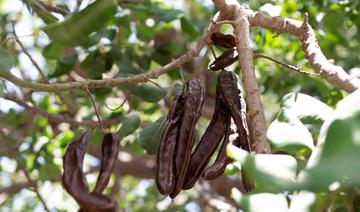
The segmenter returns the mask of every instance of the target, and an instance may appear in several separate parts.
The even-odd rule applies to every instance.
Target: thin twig
[[[31,89],[33,90],[49,92],[66,91],[73,89],[82,89],[85,87],[91,88],[94,87],[116,87],[121,84],[137,84],[141,82],[145,82],[149,79],[155,79],[171,70],[175,67],[179,67],[183,64],[189,61],[199,54],[201,50],[207,43],[210,38],[211,34],[218,29],[218,26],[210,23],[208,28],[202,36],[197,44],[194,49],[191,50],[185,54],[165,65],[155,71],[139,74],[134,76],[114,78],[109,79],[95,80],[91,80],[62,83],[50,83],[52,84],[40,83],[34,82],[21,79],[10,73],[5,71],[0,71],[0,77],[9,81],[20,87]],[[222,17],[217,14],[214,21],[220,21]]]
[[[30,175],[26,169],[24,165],[21,161],[21,160],[16,157],[17,158],[15,158],[20,168],[24,173],[26,177],[29,182],[29,183],[33,184],[33,190],[36,194],[43,205],[45,210],[49,212],[50,212],[50,210],[45,202],[38,189],[38,187],[36,183],[37,182],[35,182],[31,179]]]
[[[65,10],[61,8],[57,7],[56,7],[52,5],[47,4],[41,1],[39,2],[47,11],[56,13],[60,14],[64,16],[67,16],[69,14],[68,11]]]
[[[179,70],[181,79],[183,84],[185,84],[185,80],[182,70]]]
[[[14,37],[15,41],[18,43],[25,55],[27,55],[27,56],[38,71],[41,77],[44,82],[49,83],[49,82],[46,76],[43,72],[39,65],[36,61],[26,49],[23,44],[20,40],[15,30],[15,24],[16,23],[12,22],[12,25]],[[60,99],[67,107],[70,114],[74,114],[76,110],[75,107],[68,102],[59,92],[55,92]]]
[[[103,133],[105,134],[105,129],[103,125],[101,120],[100,113],[93,98],[91,93],[87,87],[85,90],[87,93],[92,104],[96,115],[100,126]]]
[[[15,30],[15,24],[16,23],[12,22],[13,34],[16,41],[18,43],[22,50],[27,56],[38,71],[43,81],[47,82],[47,79],[45,75],[39,65],[33,58],[26,49],[22,43],[17,35],[16,31]]]
[[[211,51],[214,58],[215,59],[217,59],[217,57],[215,53],[214,49],[212,45],[209,45]]]
[[[131,88],[130,91],[128,91],[126,95],[124,100],[123,101],[119,106],[114,109],[109,108],[105,103],[105,107],[111,111],[115,111],[121,108],[126,102],[132,93],[133,90]]]
[[[45,111],[44,111],[39,108],[34,106],[30,106],[28,103],[12,94],[6,94],[3,98],[13,102],[14,102],[23,107],[29,112],[38,114],[48,119],[49,122],[54,123],[60,123],[65,122],[63,123],[68,123],[72,126],[76,127],[78,126],[95,127],[99,124],[97,123],[99,122],[90,120],[77,121],[73,119],[68,116],[54,114],[50,114]],[[118,120],[103,120],[103,125],[108,126],[115,124],[119,122]]]
[[[291,70],[295,71],[299,73],[311,75],[315,76],[319,76],[319,74],[315,73],[308,72],[304,71],[297,67],[293,65],[284,63],[284,62],[278,60],[268,56],[262,54],[256,53],[254,53],[254,59],[258,58],[262,58],[267,59],[274,62],[279,64]]]
[[[159,84],[153,80],[149,78],[148,77],[148,81],[153,84],[159,88],[164,91],[168,91],[165,89]]]
[[[9,37],[5,37],[7,38],[5,39],[1,42],[1,45],[3,45],[9,41],[16,38],[9,36]],[[19,40],[21,38],[32,37],[36,35],[33,34],[30,34],[26,35],[18,36]]]
[[[50,210],[47,205],[40,193],[38,189],[37,183],[32,180],[30,175],[25,166],[19,157],[18,152],[15,152],[14,154],[14,158],[16,161],[20,169],[21,170],[23,171],[26,178],[30,185],[31,184],[33,188],[33,189],[43,206],[46,211],[50,212]],[[11,146],[8,142],[10,141],[7,139],[3,139],[5,140],[5,144],[9,151],[10,152],[14,152],[12,151],[11,150]],[[3,137],[6,137],[3,131],[2,132],[2,128],[0,128],[0,132]]]

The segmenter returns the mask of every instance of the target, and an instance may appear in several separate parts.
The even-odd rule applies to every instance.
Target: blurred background
[[[71,13],[85,9],[92,1],[86,0],[22,0],[0,0],[0,45],[16,55],[16,66],[11,69],[11,73],[23,79],[44,82],[68,82],[86,79],[99,79],[115,77],[124,77],[155,70],[192,49],[216,12],[211,0],[181,0],[177,1],[137,0],[119,0],[116,13],[110,17],[105,26],[85,38],[86,42],[77,41],[73,44],[54,42],[42,29],[54,20],[61,21]],[[207,70],[208,63],[214,58],[205,47],[197,58],[151,82],[135,85],[91,89],[105,126],[120,137],[122,146],[117,164],[106,192],[116,199],[122,211],[231,211],[234,204],[230,196],[231,188],[240,186],[236,163],[229,166],[226,171],[227,175],[213,181],[198,182],[194,188],[183,192],[174,200],[159,194],[154,183],[154,157],[162,126],[173,96],[182,88],[183,80],[196,77],[205,81],[206,95],[202,117],[197,126],[197,142],[211,119],[215,98],[217,73]],[[1,79],[0,93],[0,211],[43,211],[44,207],[31,186],[35,182],[41,195],[51,211],[76,211],[78,205],[61,187],[62,157],[68,144],[87,129],[97,126],[97,119],[86,92],[79,90],[69,90],[59,94],[33,91],[21,88]],[[354,76],[360,76],[360,1],[334,0],[316,1],[288,0],[268,1],[239,1],[254,10],[273,16],[279,16],[302,20],[305,12],[309,13],[309,22],[315,31],[323,53]],[[272,123],[279,111],[281,98],[289,92],[301,92],[312,96],[333,107],[346,95],[320,78],[294,72],[264,59],[258,59],[254,61],[267,123]],[[302,51],[298,39],[288,34],[279,34],[268,30],[253,28],[251,32],[253,50],[297,67],[308,72],[313,72]],[[98,175],[101,133],[97,128],[93,134],[83,166],[91,189],[94,185]],[[222,25],[221,32],[232,35],[232,26]],[[226,69],[242,74],[236,63]],[[114,111],[109,109],[114,109],[127,99],[126,104]],[[216,55],[220,55],[224,50],[215,48]],[[51,6],[60,8],[55,12]],[[65,30],[59,37],[67,35]]]

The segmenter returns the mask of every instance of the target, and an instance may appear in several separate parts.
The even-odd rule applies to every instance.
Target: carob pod
[[[185,100],[183,110],[183,114],[181,119],[181,123],[178,138],[178,143],[176,148],[175,159],[176,184],[170,195],[171,198],[175,198],[175,197],[182,189],[186,173],[190,160],[192,147],[194,143],[195,135],[195,126],[201,115],[201,111],[203,103],[204,97],[204,89],[202,83],[196,79],[188,80],[185,86]]]
[[[169,113],[163,130],[161,136],[157,151],[157,164],[155,181],[159,192],[164,195],[169,195],[173,190],[176,184],[175,163],[175,154],[178,135],[179,130],[181,122],[182,112],[183,112],[184,104],[185,97],[183,92],[181,92],[175,96],[171,105]]]
[[[222,94],[224,98],[225,103],[230,110],[231,115],[237,128],[237,132],[239,137],[240,145],[241,148],[251,153],[251,144],[249,132],[247,124],[246,113],[246,104],[242,95],[240,88],[237,83],[237,77],[235,73],[226,71],[223,71],[219,81]],[[242,180],[245,191],[249,191],[252,186],[247,181],[245,177],[243,170],[242,173]]]
[[[74,141],[68,146],[63,159],[63,169],[62,183],[65,189],[77,202],[80,206],[80,211],[116,211],[116,201],[110,197],[97,192],[90,193],[83,169],[83,162],[86,151],[86,146],[91,135],[92,131],[90,130],[83,134],[80,138]],[[104,138],[105,143],[105,151],[103,151],[100,175],[97,182],[97,190],[101,192],[107,184],[110,173],[117,155],[117,149],[118,143],[115,135],[106,134]],[[108,161],[103,159],[108,158]]]
[[[118,142],[116,134],[112,133],[108,133],[104,136],[102,146],[102,155],[100,172],[93,192],[98,193],[102,193],[109,181],[111,173],[115,164],[115,162],[117,158],[119,146],[119,142]]]
[[[188,189],[192,188],[203,172],[222,139],[226,131],[226,127],[227,121],[230,117],[229,111],[223,101],[223,98],[220,91],[220,86],[218,83],[216,94],[216,101],[213,116],[205,132],[201,138],[193,153],[192,152],[190,163],[188,167],[183,188],[184,189]]]
[[[231,48],[236,47],[236,41],[235,37],[231,35],[227,35],[217,32],[216,32],[211,35],[211,39],[214,45],[220,47],[226,48],[227,49]]]
[[[241,94],[240,88],[239,91],[240,91],[238,95],[241,107],[241,121],[246,133],[246,135],[242,137],[246,139],[242,141],[241,140],[237,131],[237,127],[235,124],[233,119],[229,120],[229,124],[227,130],[224,141],[220,149],[217,157],[214,163],[209,167],[205,170],[202,177],[207,180],[211,180],[217,178],[223,174],[226,167],[232,160],[227,156],[226,149],[227,144],[231,143],[235,146],[245,148],[248,152],[250,149],[250,145],[246,145],[251,142],[248,134],[246,119],[246,104]],[[221,74],[223,77],[223,82],[227,79],[225,78],[230,78],[233,83],[227,82],[233,85],[232,87],[237,87],[237,83],[233,79],[238,79],[232,72],[226,73],[225,72]],[[231,97],[231,93],[227,96]],[[229,90],[235,90],[234,88]]]
[[[215,71],[221,70],[232,64],[238,60],[238,54],[235,48],[231,48],[226,51],[220,56],[214,60],[210,62],[209,66],[208,67],[210,70]]]
[[[63,185],[67,192],[77,200],[85,191],[86,194],[89,190],[87,182],[85,176],[83,172],[83,162],[84,156],[86,152],[86,145],[91,135],[92,131],[90,130],[83,134],[80,138],[72,142],[68,147],[65,153],[63,160],[63,169],[64,169],[62,177],[62,181]]]
[[[226,149],[228,144],[230,143],[238,147],[240,147],[240,140],[238,135],[236,126],[232,118],[227,120],[226,131],[225,137],[218,154],[216,159],[212,165],[206,168],[202,175],[202,177],[206,180],[211,180],[215,179],[219,177],[223,174],[225,169],[227,165],[233,161],[232,159],[227,156],[227,154]]]
[[[220,74],[219,81],[221,92],[224,98],[225,105],[229,108],[231,115],[237,128],[237,131],[239,135],[241,144],[241,148],[247,151],[251,152],[251,145],[249,132],[247,124],[246,113],[246,104],[242,95],[240,88],[238,86],[236,73],[228,71],[224,71]]]

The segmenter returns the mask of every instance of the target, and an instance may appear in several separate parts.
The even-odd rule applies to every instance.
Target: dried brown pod
[[[117,157],[119,149],[119,142],[115,133],[106,133],[103,139],[102,148],[102,155],[100,172],[93,192],[100,193],[102,193],[109,181],[111,173],[115,164]]]
[[[236,47],[236,40],[234,36],[230,35],[226,35],[222,33],[216,32],[211,35],[211,39],[214,45],[219,47],[228,48],[226,49]]]
[[[232,159],[227,156],[226,148],[229,143],[230,143],[238,147],[240,146],[240,142],[239,137],[237,133],[237,129],[232,118],[227,120],[226,131],[225,137],[218,154],[216,159],[212,165],[206,168],[202,175],[202,177],[206,180],[211,180],[215,179],[219,177],[223,174],[225,169],[227,165],[233,161]]]
[[[233,49],[229,49],[226,51],[220,56],[214,60],[210,62],[208,68],[213,71],[223,70],[223,69],[232,64],[238,60],[238,54],[235,48],[231,48]]]
[[[216,94],[216,101],[213,116],[205,132],[201,138],[199,143],[194,151],[191,156],[191,160],[188,167],[184,184],[183,189],[188,189],[192,188],[203,172],[222,139],[226,131],[226,127],[227,121],[230,117],[228,109],[224,103],[223,98],[220,91],[220,86],[218,83]]]
[[[246,104],[244,99],[242,95],[241,89],[237,81],[237,77],[235,73],[226,71],[222,71],[219,82],[222,94],[223,95],[225,104],[230,110],[231,117],[233,118],[237,129],[237,133],[239,137],[239,142],[240,142],[239,146],[243,149],[250,152],[251,150],[251,142],[247,123],[246,114]],[[248,192],[252,186],[248,182],[243,172],[242,173],[242,180],[244,188]]]
[[[226,135],[223,143],[220,149],[217,157],[214,163],[204,171],[203,176],[203,178],[207,180],[211,180],[216,178],[222,175],[225,169],[226,165],[233,161],[227,156],[226,151],[226,146],[230,143],[238,147],[244,147],[249,149],[251,148],[246,146],[248,145],[242,145],[242,143],[249,143],[247,142],[241,142],[240,138],[237,132],[237,127],[235,124],[233,119],[231,119],[228,124],[227,129]],[[241,117],[245,129],[246,128],[247,130],[246,115],[245,110],[246,110],[245,106],[246,106],[242,96],[239,100],[241,107]],[[229,75],[234,75],[231,73],[225,73],[223,74],[228,75],[228,78],[232,79],[236,79],[236,75],[235,78]],[[235,82],[233,82],[234,86],[231,87],[235,87]],[[248,139],[248,137],[246,134],[245,138]]]
[[[83,161],[86,151],[86,147],[87,143],[90,138],[92,131],[90,130],[83,134],[80,138],[72,142],[68,147],[65,153],[63,160],[63,170],[62,181],[63,185],[67,192],[71,195],[76,199],[75,197],[81,196],[83,192],[89,192],[88,185],[85,176],[83,172]]]
[[[184,104],[185,97],[183,91],[175,96],[171,105],[169,113],[163,130],[161,136],[157,151],[157,164],[155,181],[158,189],[161,194],[165,195],[169,195],[173,190],[176,184],[175,163],[175,155],[179,129],[181,124],[181,120]]]
[[[246,113],[246,104],[244,99],[242,95],[241,89],[238,84],[236,73],[228,71],[223,71],[219,78],[219,82],[222,94],[224,98],[225,105],[229,108],[231,116],[234,120],[234,122],[237,128],[237,132],[239,136],[241,144],[241,148],[250,152],[251,150],[251,144],[249,132],[247,124]]]
[[[192,147],[194,143],[195,135],[195,126],[201,115],[201,111],[203,103],[204,97],[204,89],[202,83],[198,79],[193,79],[186,82],[184,94],[186,95],[183,110],[183,114],[181,120],[181,124],[178,137],[178,142],[176,150],[175,159],[176,185],[170,195],[171,198],[174,198],[182,189],[186,173],[187,168],[190,161]]]
[[[95,192],[90,193],[83,169],[83,162],[86,151],[86,146],[91,135],[92,131],[90,130],[83,134],[80,138],[74,141],[68,146],[63,159],[63,170],[62,183],[66,191],[76,200],[80,207],[80,211],[116,211],[116,201],[110,197],[94,191]],[[108,134],[104,136],[105,148],[103,144],[103,156],[100,174],[97,184],[97,189],[100,193],[107,184],[111,168],[112,170],[114,157],[116,158],[117,152],[115,149],[117,149],[118,143],[116,137],[112,134]],[[109,160],[110,164],[106,164]],[[108,158],[108,161],[103,159]],[[115,150],[109,150],[113,148]]]

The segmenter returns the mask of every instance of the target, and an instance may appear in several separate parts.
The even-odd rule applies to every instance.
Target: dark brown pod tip
[[[193,147],[195,136],[195,126],[201,115],[201,111],[203,103],[204,97],[204,89],[202,84],[200,80],[196,79],[192,79],[187,82],[185,88],[185,94],[186,94],[184,107],[183,110],[183,114],[181,120],[181,124],[176,152],[175,163],[176,179],[177,183],[174,189],[170,195],[171,198],[175,198],[177,194],[181,191],[186,173],[190,160],[192,147]]]
[[[102,192],[108,184],[110,177],[112,171],[118,154],[119,148],[119,142],[115,133],[108,133],[104,135],[102,146],[102,155],[100,172],[94,189],[94,192],[98,193],[102,193]]]
[[[227,120],[226,128],[226,132],[224,140],[221,146],[218,154],[216,159],[212,165],[205,169],[202,176],[205,180],[211,180],[215,179],[219,177],[223,174],[225,169],[227,165],[233,161],[232,159],[227,156],[226,149],[227,145],[230,143],[238,147],[240,147],[240,142],[239,137],[237,133],[237,129],[235,124],[234,123],[232,117]]]
[[[68,147],[65,153],[63,160],[63,170],[62,183],[66,191],[76,200],[80,207],[80,211],[116,211],[116,202],[110,197],[103,195],[99,193],[89,193],[89,190],[83,170],[83,162],[86,151],[86,146],[91,136],[92,130],[89,130],[83,134],[80,138],[72,142]],[[108,141],[108,140],[112,141],[113,140],[106,137],[105,140]],[[107,156],[107,153],[102,153]],[[99,190],[101,187],[99,185]]]
[[[211,35],[211,39],[214,45],[220,47],[227,48],[227,49],[231,48],[236,47],[236,41],[235,37],[231,35],[227,35],[217,32],[216,32]]]
[[[115,212],[117,207],[117,205],[116,201],[112,198],[108,196],[98,193],[85,193],[82,197],[81,201],[79,202],[78,202],[80,206],[81,207],[79,211],[88,212]]]
[[[157,151],[157,159],[156,174],[155,181],[159,192],[164,195],[169,195],[173,190],[176,183],[175,162],[175,157],[176,147],[179,129],[181,123],[181,119],[184,103],[184,96],[183,91],[175,96],[171,105],[164,128],[162,132],[160,140]]]
[[[210,70],[215,71],[221,70],[232,64],[238,60],[238,54],[235,48],[231,48],[233,49],[229,49],[223,53],[223,54],[214,60],[210,62],[209,66],[208,67]]]
[[[63,158],[63,168],[62,183],[66,191],[77,200],[77,198],[83,194],[83,192],[88,192],[89,190],[87,182],[84,174],[82,170],[83,166],[83,162],[86,151],[86,146],[89,139],[92,133],[92,129],[83,134],[80,138],[72,142],[68,147]]]

